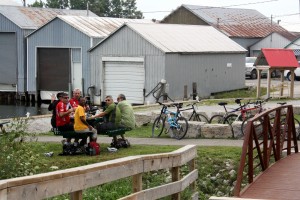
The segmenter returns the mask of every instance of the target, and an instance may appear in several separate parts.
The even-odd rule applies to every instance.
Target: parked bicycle
[[[152,137],[160,137],[164,130],[165,134],[169,133],[170,130],[171,132],[171,137],[175,138],[179,140],[185,137],[186,134],[188,129],[188,124],[187,119],[182,116],[180,112],[180,108],[182,108],[183,103],[177,103],[165,104],[158,102],[162,107],[160,114],[154,121],[152,128]],[[167,107],[172,106],[176,107],[176,112],[173,111],[169,111]],[[166,124],[167,122],[168,126],[167,128]]]
[[[198,112],[197,111],[196,104],[200,102],[199,101],[195,101],[197,102],[194,102],[190,104],[187,105],[187,107],[191,106],[190,108],[180,109],[180,111],[193,110],[191,115],[188,120],[189,121],[197,121],[202,122],[209,123],[209,122],[208,118],[204,115]]]
[[[258,100],[254,102],[249,102],[249,106],[251,103],[253,106],[253,107],[243,110],[241,110],[241,112],[242,114],[246,112],[246,115],[244,115],[242,124],[241,125],[241,131],[242,135],[244,135],[247,123],[249,119],[256,116],[262,112],[266,110],[263,106],[268,100],[272,98],[273,97],[270,97],[264,100]],[[262,119],[255,121],[255,128],[262,127],[260,126],[262,123],[263,119]]]

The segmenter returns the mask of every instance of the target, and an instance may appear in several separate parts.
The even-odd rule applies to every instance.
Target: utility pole
[[[272,47],[272,40],[273,26],[273,15],[271,15],[271,33],[270,37],[271,45]]]

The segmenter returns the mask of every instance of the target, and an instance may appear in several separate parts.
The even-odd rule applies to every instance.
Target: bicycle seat
[[[240,104],[242,99],[241,98],[237,98],[236,100],[235,98],[235,103]]]
[[[276,104],[284,105],[287,103],[285,102],[279,102]]]
[[[223,106],[229,104],[226,102],[222,102],[218,103],[218,105]]]

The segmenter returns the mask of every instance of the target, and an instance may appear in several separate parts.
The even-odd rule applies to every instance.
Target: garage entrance
[[[17,84],[17,67],[18,63],[17,48],[16,34],[14,33],[5,33],[1,32],[0,35],[0,84]]]
[[[37,66],[37,89],[43,91],[68,91],[68,85],[71,79],[70,77],[71,65],[71,53],[70,49],[66,48],[37,48],[37,59],[38,57]]]
[[[103,62],[104,69],[103,89],[104,93],[104,97],[111,94],[116,101],[118,94],[123,93],[127,97],[128,101],[134,104],[144,104],[144,96],[145,72],[143,59],[140,58],[136,59],[130,58],[132,59],[124,59],[123,61],[119,60],[115,61],[111,58],[107,59],[107,61],[104,57]]]

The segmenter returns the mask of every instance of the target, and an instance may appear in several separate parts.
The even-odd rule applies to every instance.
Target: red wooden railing
[[[294,118],[292,105],[285,105],[283,106],[277,107],[266,111],[250,119],[247,124],[239,167],[237,176],[237,180],[234,192],[234,196],[239,197],[248,187],[242,188],[242,185],[246,185],[252,183],[257,175],[267,169],[272,164],[284,157],[283,152],[286,151],[289,156],[293,151],[298,154],[298,148]]]

